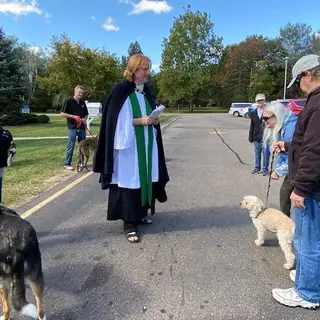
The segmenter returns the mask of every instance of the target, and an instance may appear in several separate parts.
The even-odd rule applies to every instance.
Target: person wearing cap
[[[255,166],[251,174],[259,174],[261,171],[261,155],[263,152],[263,169],[262,173],[264,177],[268,175],[268,171],[270,155],[270,150],[268,146],[264,148],[263,141],[263,134],[264,130],[263,117],[263,113],[265,106],[265,102],[266,98],[264,93],[259,93],[256,95],[255,102],[257,103],[258,107],[252,112],[250,117],[251,119],[249,133],[249,142],[254,144],[255,162]]]
[[[273,147],[274,151],[279,152],[288,151],[289,163],[289,172],[294,189],[290,197],[292,204],[295,209],[294,213],[295,227],[294,243],[296,254],[296,270],[291,270],[290,277],[295,283],[295,287],[288,289],[273,289],[272,294],[275,300],[286,306],[292,307],[315,308],[320,307],[320,56],[312,54],[300,58],[295,64],[292,71],[292,80],[288,86],[289,89],[294,83],[304,92],[308,95],[304,109],[299,114],[294,134],[291,143],[286,143],[282,141],[277,143]]]

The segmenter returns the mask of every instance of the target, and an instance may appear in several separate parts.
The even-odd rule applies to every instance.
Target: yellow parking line
[[[41,202],[32,208],[26,211],[19,216],[24,219],[25,219],[31,215],[35,212],[43,207],[58,197],[72,188],[88,177],[94,173],[91,171],[82,176],[78,179],[74,181],[70,184],[65,187]]]

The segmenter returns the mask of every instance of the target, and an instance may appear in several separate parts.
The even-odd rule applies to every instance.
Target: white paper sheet
[[[165,106],[163,105],[161,105],[154,110],[153,109],[152,113],[148,116],[154,118],[159,118],[160,114],[165,108]]]

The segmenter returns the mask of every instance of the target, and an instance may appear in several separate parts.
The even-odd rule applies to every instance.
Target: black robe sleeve
[[[103,190],[108,189],[112,180],[114,151],[114,139],[118,116],[123,105],[128,96],[133,92],[135,87],[134,83],[127,80],[124,80],[114,86],[103,107],[103,111],[99,134],[98,144],[93,163],[93,172],[100,173],[100,177],[99,181]],[[157,141],[159,160],[159,180],[155,187],[155,197],[160,202],[164,202],[168,199],[165,190],[166,183],[169,181],[169,177],[166,166],[161,131],[160,125],[156,125],[157,135],[156,141]],[[155,103],[149,87],[145,85],[144,90],[147,98],[153,110],[155,107]]]

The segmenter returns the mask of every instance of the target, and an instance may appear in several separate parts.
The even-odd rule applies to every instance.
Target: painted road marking
[[[227,132],[219,131],[212,131],[207,133],[212,134],[216,134],[214,135],[220,134],[224,134]]]
[[[20,215],[21,218],[25,219],[31,215],[35,212],[43,207],[47,204],[66,192],[82,181],[94,173],[91,171],[74,181],[70,184],[65,187],[41,202],[32,208],[28,210]]]

